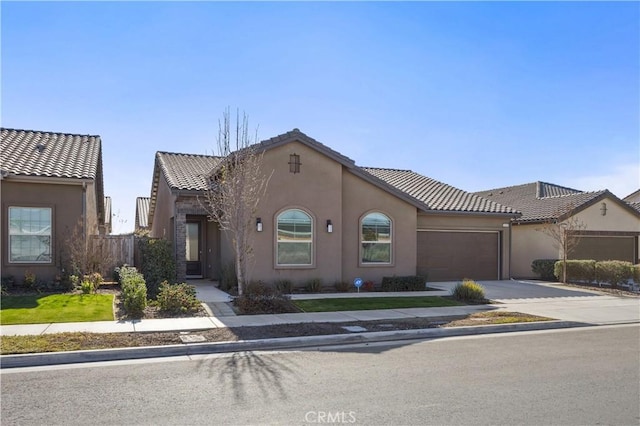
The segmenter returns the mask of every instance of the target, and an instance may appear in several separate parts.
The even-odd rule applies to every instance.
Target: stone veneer
[[[184,282],[186,279],[186,219],[187,215],[202,215],[207,216],[207,212],[202,204],[205,200],[200,200],[195,197],[179,197],[175,203],[175,215],[174,219],[175,227],[175,245],[176,267],[177,278],[178,282]]]

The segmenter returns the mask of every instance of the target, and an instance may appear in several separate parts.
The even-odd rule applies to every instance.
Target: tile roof
[[[640,202],[627,202],[628,205],[639,213],[640,213]]]
[[[424,204],[425,210],[473,213],[482,213],[519,214],[516,209],[462,190],[408,170],[363,167],[363,170],[380,179]]]
[[[111,233],[112,227],[112,200],[110,196],[105,196],[104,199],[104,223],[107,229],[106,230],[107,233]]]
[[[214,168],[220,161],[220,157],[211,156],[163,152],[157,152],[156,157],[157,161],[171,189],[178,190],[188,190],[201,191],[207,189],[207,178]]]
[[[607,190],[585,192],[540,181],[519,185],[482,191],[474,193],[485,198],[515,207],[522,212],[522,216],[515,221],[519,223],[526,222],[538,222],[550,220],[557,220],[567,215],[573,214],[607,196],[618,199]]]
[[[136,202],[135,225],[135,229],[148,228],[148,219],[149,211],[150,197],[137,197]]]
[[[640,202],[640,188],[632,193],[623,198],[623,200],[627,202],[636,203]]]
[[[87,179],[96,179],[99,173],[101,158],[101,143],[100,136],[94,135],[85,135],[0,128],[0,168],[4,174],[14,175]]]

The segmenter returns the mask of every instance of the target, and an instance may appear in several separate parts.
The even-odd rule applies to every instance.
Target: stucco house
[[[99,136],[1,128],[0,153],[1,244],[0,249],[2,277],[11,275],[20,281],[27,271],[34,273],[39,280],[53,280],[60,272],[60,261],[65,237],[79,224],[81,231],[85,238],[106,233],[111,220],[106,221],[105,208],[110,208],[110,202],[104,198],[101,141]]]
[[[279,279],[289,279],[298,284],[312,278],[321,278],[327,285],[337,281],[350,282],[357,277],[379,283],[384,276],[426,274],[429,281],[460,279],[466,277],[478,279],[508,279],[509,263],[510,220],[519,215],[515,209],[458,189],[408,170],[357,167],[354,161],[295,129],[289,132],[261,142],[258,148],[264,152],[262,170],[270,178],[266,192],[256,211],[253,247],[254,264],[250,274],[251,279],[272,282]],[[158,152],[155,158],[148,221],[151,237],[165,237],[172,242],[177,262],[178,279],[201,277],[218,278],[222,266],[232,261],[232,250],[217,224],[209,221],[202,203],[208,177],[220,159],[214,156]]]
[[[579,231],[580,237],[577,247],[569,255],[569,259],[622,260],[638,264],[638,237],[640,233],[640,212],[607,190],[587,192],[539,181],[525,184],[476,192],[475,194],[490,200],[511,206],[522,212],[522,216],[512,219],[511,272],[512,276],[518,278],[531,278],[535,277],[531,269],[531,262],[536,259],[556,259],[561,257],[561,249],[554,246],[553,240],[539,230],[546,223],[561,223],[573,217],[586,227]]]

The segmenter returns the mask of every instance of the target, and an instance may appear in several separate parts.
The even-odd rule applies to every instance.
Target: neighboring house
[[[112,230],[112,202],[111,197],[105,195],[104,200],[104,228],[105,226],[104,234],[111,234]]]
[[[607,190],[585,192],[544,182],[535,182],[526,184],[477,192],[479,196],[513,207],[522,212],[522,216],[514,219],[512,223],[512,269],[511,273],[513,277],[524,278],[535,277],[530,267],[534,259],[556,259],[561,257],[561,248],[554,247],[553,240],[539,230],[546,223],[560,223],[570,218],[575,218],[587,227],[580,232],[581,237],[576,248],[569,255],[569,259],[621,260],[638,263],[638,236],[640,232],[640,212],[639,212]]]
[[[640,212],[640,189],[638,189],[638,190],[630,194],[623,199],[628,204],[637,211]]]
[[[424,274],[431,281],[460,279],[467,277],[477,279],[508,279],[509,260],[510,220],[518,215],[516,210],[441,183],[407,170],[361,168],[348,158],[296,130],[261,142],[259,148],[264,151],[262,172],[270,178],[266,192],[256,211],[253,248],[254,264],[249,278],[269,282],[286,278],[299,285],[310,278],[321,278],[327,286],[337,281],[352,282],[357,277],[379,283],[384,276]],[[229,243],[216,224],[208,221],[202,197],[207,187],[207,178],[220,159],[213,156],[158,152],[155,161],[149,209],[149,228],[152,237],[164,237],[173,242],[177,262],[178,278],[201,277],[218,278],[222,267],[233,261]]]
[[[34,273],[39,280],[51,280],[61,272],[61,258],[65,242],[76,226],[85,238],[107,232],[105,224],[105,207],[107,203],[104,198],[101,141],[99,136],[59,133],[1,128],[0,152],[1,240],[1,276],[13,275],[19,282],[27,271]]]
[[[150,198],[148,197],[137,197],[136,200],[135,223],[135,232],[140,232],[148,229],[149,206]]]

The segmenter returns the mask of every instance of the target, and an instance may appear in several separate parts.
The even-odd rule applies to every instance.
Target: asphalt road
[[[41,368],[7,370],[1,373],[1,425],[66,424],[152,425],[231,424],[470,424],[536,425],[541,424],[585,425],[598,424],[638,425],[640,421],[640,326],[634,325],[452,338],[390,345],[356,346],[302,352],[233,354],[184,359]]]

